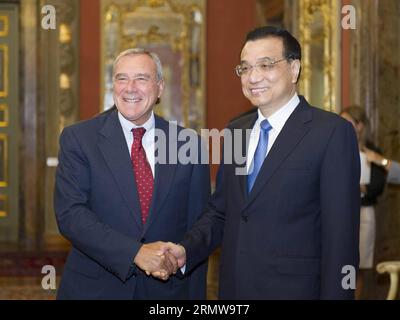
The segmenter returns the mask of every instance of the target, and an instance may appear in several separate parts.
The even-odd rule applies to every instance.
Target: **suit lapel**
[[[141,226],[141,212],[137,190],[135,182],[131,160],[129,152],[127,148],[126,141],[118,117],[118,113],[116,110],[111,112],[100,132],[100,138],[98,144],[98,146],[105,160],[113,175],[120,192],[135,220],[137,224]]]
[[[247,160],[250,135],[246,134],[247,130],[251,131],[257,119],[258,115],[258,113],[254,113],[256,114],[252,116],[247,119],[246,120],[241,126],[242,131],[241,138],[242,146],[241,152],[245,154],[245,156],[246,160]],[[244,197],[244,200],[247,200],[248,196],[247,187],[247,174],[243,174],[239,176],[239,181],[240,185],[241,193]],[[235,168],[243,170],[246,170],[247,161],[246,161],[241,165],[236,165]]]
[[[158,215],[161,211],[163,205],[172,186],[174,175],[177,164],[169,164],[169,150],[177,150],[177,146],[172,144],[177,144],[177,140],[169,141],[169,122],[155,115],[155,128],[163,131],[166,137],[166,157],[167,163],[165,164],[155,163],[155,171],[154,188],[151,207],[150,208],[149,215],[146,223],[144,227],[143,234],[148,230],[151,225],[156,219]],[[160,150],[156,150],[157,153]]]
[[[256,199],[263,187],[270,179],[275,172],[303,138],[309,129],[308,122],[312,119],[311,111],[308,107],[308,105],[302,97],[301,102],[289,118],[285,124],[273,145],[264,162],[257,177],[253,188],[249,195],[248,200],[245,205],[244,209]]]

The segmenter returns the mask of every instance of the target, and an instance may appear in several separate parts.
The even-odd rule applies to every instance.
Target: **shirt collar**
[[[146,129],[146,133],[155,128],[155,121],[154,112],[152,111],[150,116],[149,118],[143,125],[139,126],[135,125],[135,124],[128,120],[118,111],[118,117],[122,127],[125,133],[130,134],[132,129],[142,127]]]
[[[272,127],[272,128],[280,132],[289,117],[295,109],[300,102],[300,100],[296,92],[291,99],[284,106],[279,109],[269,117],[268,116],[268,120],[261,112],[259,108],[258,110],[258,114],[257,125],[258,125],[266,118]]]

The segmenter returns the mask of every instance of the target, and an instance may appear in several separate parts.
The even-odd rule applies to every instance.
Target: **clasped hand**
[[[165,281],[169,278],[169,276],[176,273],[178,269],[183,267],[186,262],[186,253],[183,246],[169,242],[160,241],[142,245],[134,259],[134,263],[147,274]]]

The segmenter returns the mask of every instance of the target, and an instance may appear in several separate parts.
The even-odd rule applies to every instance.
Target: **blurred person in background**
[[[360,151],[361,169],[360,186],[361,200],[360,223],[360,271],[357,280],[357,286],[355,295],[356,299],[361,299],[364,285],[367,273],[371,271],[373,267],[376,229],[375,206],[377,202],[377,198],[382,194],[384,189],[386,176],[385,170],[380,166],[368,161],[364,149],[379,151],[367,138],[368,128],[368,120],[364,111],[360,106],[351,106],[341,111],[341,116],[351,122],[356,132]]]
[[[389,183],[400,184],[400,163],[386,157],[385,157],[379,153],[376,152],[367,148],[364,148],[363,152],[364,151],[366,155],[368,161],[375,164],[375,165],[380,166],[386,170],[387,172],[387,182]]]

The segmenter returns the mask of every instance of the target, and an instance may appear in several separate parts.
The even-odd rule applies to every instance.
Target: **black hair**
[[[263,26],[255,29],[249,32],[246,36],[244,45],[245,44],[250,41],[253,41],[270,37],[274,37],[281,38],[283,42],[284,52],[284,57],[288,60],[295,60],[297,59],[301,61],[301,47],[299,43],[295,37],[285,29],[272,26]]]

